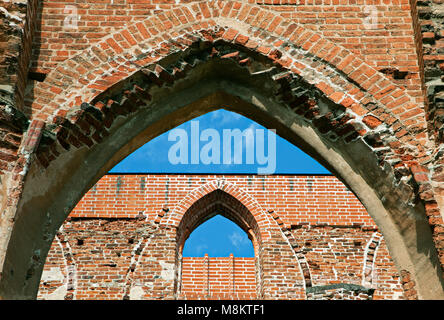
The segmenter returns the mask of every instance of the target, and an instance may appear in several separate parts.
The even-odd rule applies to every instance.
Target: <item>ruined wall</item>
[[[35,20],[36,22],[37,1],[16,0],[14,1],[0,1],[0,136],[1,140],[0,145],[0,175],[7,171],[12,171],[16,161],[19,147],[22,139],[23,133],[28,128],[28,120],[23,113],[25,90],[27,84],[28,70],[30,64],[34,30],[36,29]]]
[[[225,191],[234,185],[249,194],[282,231],[283,239],[296,251],[291,263],[305,275],[305,299],[404,299],[404,292],[400,274],[394,265],[383,238],[378,229],[359,201],[342,183],[332,176],[310,176],[284,175],[266,176],[244,175],[105,175],[82,199],[59,231],[52,245],[40,284],[39,299],[247,299],[260,298],[262,293],[267,291],[267,284],[261,281],[260,262],[259,258],[220,257],[185,257],[175,261],[176,238],[174,228],[166,222],[190,198],[190,194],[199,194],[217,181],[224,181]],[[280,248],[278,244],[283,241],[278,239],[274,249]],[[289,297],[292,291],[287,288]]]
[[[259,5],[264,8],[275,11],[283,17],[302,25],[349,50],[369,63],[378,70],[392,78],[396,83],[406,87],[409,93],[420,106],[424,104],[424,93],[421,88],[421,80],[417,49],[414,35],[412,14],[409,1],[362,1],[349,0],[340,2],[299,0],[295,1],[276,1],[250,0],[245,2]],[[111,0],[91,2],[44,0],[40,10],[32,62],[32,71],[45,75],[56,68],[62,62],[80,53],[88,47],[96,45],[104,38],[131,24],[134,29],[144,30],[141,21],[151,14],[157,15],[160,23],[165,20],[162,15],[165,10],[186,7],[194,9],[199,7],[199,1],[181,1],[159,0],[129,1],[125,0],[117,2]],[[27,103],[27,114],[36,114],[44,105],[46,96],[39,91],[35,91],[31,83]],[[129,42],[123,45],[123,49],[138,42],[129,32],[123,36],[116,34],[110,43],[124,41]],[[177,20],[182,23],[187,20],[178,13]],[[69,72],[84,72],[80,69]],[[41,99],[35,100],[40,95]]]
[[[302,74],[298,68],[310,58],[310,69],[318,71],[315,86],[333,101],[356,113],[358,117],[329,119],[330,113],[320,116],[315,107],[305,114],[316,120],[314,126],[326,135],[332,127],[345,136],[352,131],[345,143],[358,137],[372,150],[363,156],[367,159],[374,155],[380,167],[391,168],[395,177],[390,183],[398,189],[400,201],[389,208],[395,212],[406,212],[405,220],[414,215],[402,206],[414,198],[418,208],[424,207],[432,231],[439,262],[444,267],[444,226],[442,218],[444,196],[442,94],[442,1],[372,0],[316,1],[312,0],[248,1],[179,1],[159,0],[86,2],[78,0],[59,2],[51,0],[33,1],[13,0],[0,2],[3,36],[0,40],[2,95],[0,118],[0,169],[2,188],[0,195],[2,213],[0,258],[2,262],[2,284],[7,282],[14,267],[22,268],[3,291],[12,291],[10,283],[26,283],[40,262],[31,258],[41,249],[18,250],[10,233],[21,218],[32,216],[18,206],[22,199],[32,198],[21,194],[26,181],[34,181],[26,174],[31,166],[37,172],[51,173],[54,161],[66,151],[91,150],[105,138],[115,118],[133,113],[134,104],[111,104],[117,111],[92,98],[101,95],[109,101],[116,97],[105,92],[108,88],[129,78],[134,71],[132,62],[140,62],[143,68],[159,62],[165,52],[173,53],[174,47],[167,41],[187,28],[209,31],[208,18],[223,31],[218,35],[236,46],[264,54],[283,67],[290,61],[282,58],[289,42],[301,55],[292,57],[297,74]],[[286,212],[265,210],[270,214],[274,214],[293,238],[298,228],[308,222],[310,226],[326,223],[335,226],[349,223],[311,207],[309,217],[294,217]],[[365,178],[381,199],[395,200],[380,187],[386,173]],[[171,74],[155,64],[154,81],[160,86],[171,80]],[[151,297],[162,297],[170,283],[158,281],[150,286]],[[16,263],[14,254],[6,260],[5,254],[14,250],[28,257],[26,262]],[[149,217],[158,220],[166,203],[159,202]],[[133,218],[145,210],[144,204],[131,206],[132,215],[121,219]],[[354,211],[349,217],[367,226],[365,217]],[[407,273],[401,280],[403,287],[412,289],[412,281]],[[416,256],[404,268],[423,265]],[[242,63],[249,60],[237,59],[241,51],[227,53]],[[237,31],[237,21],[249,29]],[[272,78],[285,83],[283,73]],[[414,238],[416,228],[405,228]],[[364,171],[352,166],[352,170],[363,176]],[[38,223],[30,222],[30,229],[37,230]],[[37,236],[28,241],[38,247]],[[162,236],[167,239],[171,230],[165,229]],[[149,96],[147,87],[142,87],[142,95]],[[295,35],[295,30],[313,30],[314,34],[304,31]],[[147,294],[142,288],[132,296]],[[168,266],[174,261],[174,256],[168,256]],[[132,295],[127,285],[124,296]],[[428,106],[423,104],[426,94],[429,100]],[[358,104],[351,105],[350,95]],[[62,247],[69,242],[60,239]],[[389,131],[381,131],[380,123]],[[406,244],[415,253],[414,245]],[[317,296],[320,288],[311,292]],[[311,282],[307,273],[304,280]],[[174,287],[166,296],[173,295]],[[409,297],[415,297],[414,288]],[[302,77],[310,79],[308,72]],[[246,6],[247,2],[258,6]],[[410,186],[414,195],[410,198]],[[45,206],[41,212],[49,212]],[[175,75],[184,75],[181,70]]]
[[[182,262],[181,287],[181,293],[178,299],[242,299],[251,300],[257,298],[257,287],[256,262],[255,258],[233,257],[235,256],[225,257],[209,257],[206,254],[205,257],[183,257]]]
[[[294,1],[279,1],[249,0],[248,2],[275,11],[283,17],[305,26],[363,58],[378,70],[392,78],[397,83],[407,88],[410,95],[415,97],[417,103],[423,106],[425,95],[423,91],[424,85],[421,76],[424,60],[426,65],[426,80],[429,90],[429,99],[432,103],[431,118],[435,119],[435,105],[442,99],[434,97],[441,89],[439,78],[442,73],[441,33],[442,7],[440,0],[420,1],[360,1],[350,0],[341,2],[300,0]],[[1,1],[3,24],[2,48],[0,54],[3,58],[0,74],[2,85],[11,86],[8,90],[11,96],[17,87],[18,102],[15,106],[22,111],[25,88],[27,84],[26,112],[29,119],[41,109],[47,97],[40,89],[35,89],[35,83],[44,80],[45,75],[56,68],[62,62],[80,53],[85,49],[98,43],[105,37],[133,23],[133,28],[144,28],[139,23],[152,14],[157,14],[162,21],[162,12],[169,9],[197,6],[197,1],[171,1],[167,0],[123,1],[116,2],[111,0],[98,2],[68,1],[61,2],[54,0],[34,1],[17,0],[15,1]],[[422,36],[416,28],[418,13],[422,28]],[[424,59],[418,43],[424,38]],[[138,40],[127,34],[127,40],[130,45]],[[115,34],[116,42],[123,36]],[[443,125],[439,117],[437,125]],[[28,85],[28,70],[31,78]],[[25,28],[25,14],[28,24]],[[82,70],[72,70],[72,72],[82,72]]]
[[[25,0],[1,0],[0,5],[0,104],[23,111],[23,107],[25,92],[30,64],[35,31],[37,28],[37,22],[38,0],[33,0],[29,1]]]
[[[102,177],[85,195],[69,216],[76,218],[86,217],[107,218],[122,218],[129,217],[134,218],[143,213],[149,220],[155,220],[165,208],[173,209],[175,205],[185,198],[191,191],[213,181],[220,179],[234,184],[238,187],[252,194],[264,209],[274,209],[284,222],[286,226],[302,223],[325,223],[335,225],[348,225],[354,223],[377,227],[362,205],[348,188],[335,177],[324,175],[307,176],[301,175],[276,175],[272,176],[248,175],[219,175],[155,174],[151,175],[137,174],[109,174]],[[342,215],[331,215],[332,210]]]
[[[420,22],[420,28],[422,35],[422,43],[423,53],[422,57],[424,64],[425,83],[427,90],[427,94],[429,106],[429,120],[440,141],[444,141],[444,2],[441,0],[426,0],[417,2],[418,17]]]

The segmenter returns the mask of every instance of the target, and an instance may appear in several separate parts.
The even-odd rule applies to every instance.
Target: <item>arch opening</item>
[[[254,250],[252,242],[249,235],[234,222],[218,213],[215,214],[200,225],[196,227],[185,241],[183,248],[182,257],[202,257],[206,254],[211,257],[227,257],[231,255],[238,257],[254,257]]]
[[[259,227],[254,216],[238,199],[220,189],[216,189],[194,202],[186,211],[177,227],[176,246],[176,263],[178,271],[176,283],[177,290],[176,297],[180,299],[197,299],[201,298],[210,299],[256,299],[263,296],[261,271],[264,264],[262,251],[263,247]],[[188,238],[202,225],[208,223],[217,217],[227,219],[234,223],[247,235],[253,251],[253,257],[241,257],[231,254],[227,257],[219,257],[206,254],[203,258],[184,256],[184,248]]]
[[[220,215],[232,221],[244,231],[252,242],[255,252],[257,252],[257,246],[261,241],[261,235],[259,227],[254,217],[249,211],[240,201],[222,190],[217,189],[198,200],[184,213],[178,226],[177,239],[178,251],[182,256],[182,253],[185,242],[193,231],[202,224],[216,215]]]
[[[349,115],[342,105],[333,103],[320,91],[296,75],[283,74],[286,70],[259,56],[247,69],[241,64],[245,59],[221,58],[227,54],[213,58],[209,53],[213,47],[198,41],[207,52],[203,55],[198,49],[199,57],[205,56],[208,60],[196,61],[187,74],[187,81],[172,81],[165,72],[174,56],[168,58],[157,78],[162,80],[156,86],[151,73],[141,71],[98,96],[82,108],[82,115],[93,119],[89,121],[95,124],[98,143],[87,146],[65,141],[68,124],[64,122],[65,140],[62,135],[52,140],[51,135],[44,137],[37,152],[40,162],[34,161],[30,167],[13,230],[9,241],[1,287],[6,297],[34,297],[45,256],[55,232],[81,197],[93,184],[119,161],[147,141],[179,124],[224,105],[228,109],[244,115],[269,128],[276,129],[279,134],[305,151],[341,179],[358,197],[381,228],[399,268],[414,273],[422,297],[440,296],[442,289],[436,254],[422,203],[412,199],[413,191],[409,185],[396,179],[396,173],[388,165],[381,166],[380,156],[352,125],[346,126]],[[93,105],[101,103],[117,112],[105,118]],[[48,161],[43,154],[54,147],[58,156]],[[218,43],[226,52],[240,47]],[[286,98],[282,89],[293,94]],[[142,94],[147,94],[147,89],[150,94],[144,98],[136,98]],[[76,130],[82,125],[78,124],[68,130]],[[132,91],[125,97],[129,84]],[[26,259],[37,255],[39,259]],[[337,127],[330,127],[335,122]]]

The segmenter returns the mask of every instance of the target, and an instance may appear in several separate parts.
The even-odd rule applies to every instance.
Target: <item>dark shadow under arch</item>
[[[18,206],[18,212],[9,243],[0,286],[0,295],[5,298],[35,298],[44,261],[54,235],[69,213],[87,190],[117,163],[146,142],[174,127],[199,115],[218,109],[223,105],[229,110],[239,113],[271,129],[276,129],[277,133],[317,160],[340,179],[354,192],[364,205],[383,233],[395,262],[400,270],[409,270],[416,280],[420,296],[424,298],[442,297],[442,279],[429,225],[425,216],[423,203],[411,201],[414,194],[409,185],[396,179],[392,168],[387,165],[382,167],[377,153],[359,136],[346,140],[323,132],[307,118],[294,111],[312,107],[311,100],[315,96],[321,112],[331,112],[339,117],[344,110],[328,101],[313,85],[308,87],[314,96],[302,99],[296,106],[290,106],[278,94],[282,85],[274,79],[279,70],[268,70],[267,60],[260,69],[252,73],[237,62],[216,57],[202,62],[197,61],[192,69],[188,71],[186,80],[180,79],[165,86],[153,86],[150,92],[150,99],[142,106],[132,105],[130,111],[115,117],[98,138],[99,142],[89,147],[71,147],[64,151],[45,168],[38,161],[33,161],[26,179],[22,197]],[[142,72],[131,77],[97,98],[114,98],[122,93],[127,85],[150,80],[144,78]],[[41,141],[40,153],[52,143],[48,137]],[[301,86],[306,85],[301,78]]]
[[[228,257],[232,255],[235,257],[254,257],[254,253],[253,244],[247,233],[231,220],[218,213],[208,219],[193,230],[185,241],[183,246],[182,257],[202,257],[205,253],[210,257]]]
[[[262,272],[261,268],[263,260],[261,230],[254,216],[238,199],[226,192],[220,189],[216,189],[200,198],[189,207],[183,215],[179,224],[176,230],[176,262],[178,274],[176,276],[176,285],[177,291],[176,295],[179,296],[181,289],[181,279],[182,253],[185,242],[191,233],[198,227],[216,215],[220,215],[230,220],[240,227],[248,236],[252,242],[256,259],[256,287],[257,296],[261,297],[263,293],[261,279],[263,278],[261,274]]]
[[[183,247],[186,240],[195,229],[218,214],[230,220],[240,227],[248,236],[252,242],[255,249],[255,253],[257,253],[257,247],[261,241],[260,228],[253,214],[238,200],[231,195],[219,189],[218,189],[206,195],[197,201],[185,212],[177,229],[177,248],[180,254],[182,253]]]

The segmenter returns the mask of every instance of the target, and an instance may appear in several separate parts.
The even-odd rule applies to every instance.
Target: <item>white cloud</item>
[[[239,249],[244,246],[248,245],[249,241],[247,237],[236,231],[229,235],[229,239],[233,246]]]
[[[217,121],[218,126],[222,126],[226,124],[231,123],[236,120],[239,120],[242,116],[239,114],[222,109],[214,111],[213,111],[211,115],[211,121]]]
[[[196,255],[201,255],[199,254],[206,253],[204,251],[208,249],[208,245],[204,244],[199,244],[194,247],[194,253],[195,251]]]

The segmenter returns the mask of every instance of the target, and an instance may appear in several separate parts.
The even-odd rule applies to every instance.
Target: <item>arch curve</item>
[[[424,202],[417,198],[416,169],[428,158],[424,149],[425,127],[417,116],[419,111],[403,88],[397,86],[357,56],[308,30],[257,6],[234,1],[217,1],[210,6],[204,2],[172,12],[149,18],[107,38],[55,69],[37,89],[39,96],[35,101],[35,110],[41,109],[33,118],[45,122],[45,129],[40,132],[40,143],[34,155],[25,154],[30,163],[24,178],[23,189],[16,211],[10,214],[5,230],[11,230],[0,247],[6,252],[0,283],[0,291],[4,297],[35,297],[46,251],[57,229],[80,198],[99,178],[121,159],[152,138],[191,118],[221,107],[240,113],[270,128],[311,155],[339,177],[359,198],[382,231],[398,268],[411,272],[417,284],[420,298],[444,297],[441,269],[425,212]],[[30,130],[23,146],[25,150],[34,133]],[[185,24],[177,15],[185,17]],[[246,12],[255,12],[247,17]]]
[[[187,6],[162,13],[158,17],[152,16],[146,19],[107,37],[98,44],[87,49],[82,53],[64,62],[49,74],[45,83],[38,84],[42,99],[36,98],[37,113],[34,118],[55,121],[69,113],[76,113],[81,104],[94,102],[97,95],[142,69],[158,77],[157,81],[166,82],[184,70],[165,70],[160,60],[174,55],[187,48],[198,40],[214,42],[221,40],[248,48],[249,50],[270,58],[272,62],[301,77],[310,84],[314,85],[330,100],[353,110],[362,116],[368,114],[372,116],[366,120],[372,127],[384,123],[389,127],[397,120],[402,128],[413,134],[424,132],[424,125],[417,115],[423,111],[417,107],[404,88],[394,83],[391,79],[380,73],[359,57],[308,29],[294,23],[258,6],[234,1],[222,2],[217,1],[211,4],[205,2],[193,7],[192,13]],[[422,149],[418,139],[424,142],[425,136],[405,139],[418,148]],[[266,16],[268,20],[262,21],[257,18]],[[181,22],[176,18],[187,17]],[[250,12],[247,18],[245,12]]]
[[[204,185],[193,191],[178,205],[170,218],[165,220],[170,221],[176,230],[176,263],[179,273],[182,259],[182,250],[185,242],[191,232],[201,224],[215,215],[219,214],[234,222],[246,232],[253,244],[256,260],[257,297],[260,299],[281,298],[285,296],[285,292],[295,299],[305,299],[305,283],[299,259],[277,224],[262,210],[257,202],[246,193],[234,185],[215,180]],[[175,286],[180,289],[180,280]],[[279,252],[274,250],[279,246]],[[177,279],[181,279],[178,274]],[[184,202],[188,205],[183,206]]]
[[[265,228],[271,223],[270,217],[266,213],[265,211],[256,200],[243,190],[239,188],[235,185],[227,182],[223,179],[217,179],[208,182],[189,193],[176,205],[169,216],[164,221],[165,224],[172,225],[178,228],[184,216],[191,208],[198,201],[204,197],[216,191],[219,191],[225,193],[235,199],[251,213],[259,225]]]

